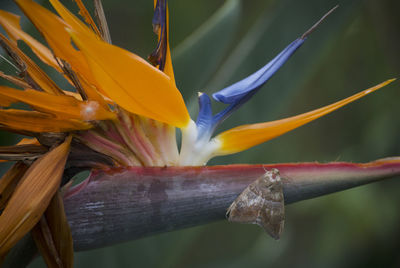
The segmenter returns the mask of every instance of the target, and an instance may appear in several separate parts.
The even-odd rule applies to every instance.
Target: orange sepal
[[[77,119],[85,121],[115,119],[116,117],[115,113],[108,110],[94,101],[80,101],[71,96],[58,96],[29,89],[23,90],[19,90],[4,86],[0,86],[0,103],[5,103],[11,99],[25,103],[33,107],[35,110],[52,114],[57,118],[62,119]]]
[[[56,56],[68,62],[77,75],[84,90],[87,95],[89,100],[97,101],[102,107],[107,108],[107,105],[102,96],[93,86],[93,79],[87,63],[81,52],[76,50],[71,44],[71,39],[66,30],[67,26],[85,34],[95,36],[95,34],[78,19],[67,10],[57,1],[53,1],[52,3],[59,13],[63,15],[66,22],[59,17],[34,2],[30,0],[16,0],[17,3],[38,29],[42,33],[54,52]]]
[[[16,15],[6,11],[0,10],[0,24],[4,29],[8,35],[11,41],[15,42],[18,40],[23,40],[42,61],[58,70],[60,72],[62,72],[56,61],[51,51],[45,46],[39,42],[31,36],[22,30],[20,26],[20,17]]]
[[[71,135],[60,145],[43,156],[32,164],[23,177],[12,195],[8,203],[0,217],[0,257],[4,257],[7,253],[25,234],[31,230],[38,221],[47,207],[51,199],[59,188],[66,161],[68,156],[71,139]]]
[[[57,191],[51,200],[48,207],[40,220],[32,230],[31,234],[40,252],[48,267],[58,267],[73,268],[73,241],[69,225],[65,214],[61,191]]]
[[[17,162],[4,174],[0,180],[0,210],[3,210],[16,187],[22,177],[28,168],[30,166],[20,161],[18,162]]]
[[[68,62],[74,71],[85,77],[88,81],[92,83],[91,73],[87,64],[81,52],[76,50],[71,43],[71,38],[65,28],[70,26],[59,17],[40,5],[31,0],[15,0],[21,9],[44,37],[56,56]]]
[[[90,25],[93,31],[100,37],[101,37],[101,34],[90,14],[81,0],[74,0],[79,8],[79,13],[84,19],[86,23]]]
[[[301,126],[321,117],[338,109],[379,89],[394,81],[396,79],[390,79],[375,86],[360,92],[352,96],[327,106],[302,114],[284,119],[269,122],[239,126],[219,134],[219,135],[215,138],[221,142],[221,146],[217,154],[221,155],[234,153],[242,151],[277,137]]]
[[[30,77],[43,91],[57,95],[63,95],[62,91],[47,75],[39,66],[35,63],[24,53],[18,48],[17,44],[12,42],[7,39],[4,35],[0,34],[0,40],[12,50],[20,59],[25,65],[26,71]]]
[[[35,138],[23,138],[15,145],[40,145],[39,141]]]
[[[57,0],[49,0],[52,5],[54,8],[71,29],[82,34],[101,39],[101,37],[99,34],[98,36],[92,31],[80,20],[75,16],[67,9]]]
[[[167,33],[167,43],[166,60],[165,64],[164,73],[165,73],[175,82],[173,67],[171,55],[170,51],[169,36],[170,33],[169,28],[169,15],[168,6],[167,9],[167,15],[166,13],[167,19],[166,17],[167,23],[167,27],[166,25]]]
[[[187,125],[190,118],[182,97],[180,93],[170,78],[138,56],[123,49],[104,42],[86,35],[71,31],[70,33],[74,41],[81,50],[91,67],[93,75],[96,79],[96,86],[116,103],[129,112],[141,115],[178,127],[183,127]]]
[[[11,131],[22,132],[26,131],[31,132],[68,132],[76,130],[86,130],[92,128],[92,125],[83,121],[73,120],[58,119],[48,114],[38,112],[34,111],[28,111],[9,109],[7,110],[0,110],[0,128],[5,128]]]
[[[95,86],[88,81],[87,82],[86,78],[78,73],[77,75],[81,85],[89,100],[95,101],[99,103],[102,107],[108,110],[110,108],[109,107],[106,100],[107,97],[106,97],[99,92]]]

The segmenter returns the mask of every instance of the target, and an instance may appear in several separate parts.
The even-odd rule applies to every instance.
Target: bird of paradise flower
[[[64,212],[60,185],[64,185],[76,170],[134,166],[203,166],[213,157],[237,153],[277,137],[334,111],[381,88],[395,80],[391,79],[337,102],[303,114],[270,122],[238,126],[213,136],[219,125],[258,91],[306,40],[309,35],[323,19],[290,44],[261,69],[244,79],[213,94],[213,99],[228,106],[214,115],[211,106],[211,100],[207,94],[199,93],[199,113],[196,121],[191,119],[182,97],[175,83],[168,38],[168,14],[166,0],[154,0],[153,27],[158,36],[158,45],[149,58],[150,63],[136,55],[112,44],[99,1],[95,1],[98,26],[80,0],[75,0],[86,23],[76,17],[57,0],[49,0],[60,16],[54,14],[31,0],[15,0],[20,8],[42,34],[50,48],[40,43],[20,28],[18,16],[5,11],[0,11],[0,24],[8,34],[8,38],[0,34],[0,43],[18,70],[19,77],[0,72],[0,76],[24,90],[0,86],[0,105],[8,109],[0,109],[0,125],[2,129],[29,136],[33,139],[24,139],[16,145],[2,149],[2,159],[17,161],[0,182],[0,207],[3,211],[0,217],[0,254],[2,258],[30,230],[39,249],[48,264],[61,263],[69,268],[72,264],[72,239]],[[31,59],[17,45],[18,40],[24,41],[43,62],[57,70],[77,91],[71,92],[62,89]],[[21,102],[30,106],[31,110],[14,109],[11,104]],[[183,134],[179,151],[175,132],[179,128]]]

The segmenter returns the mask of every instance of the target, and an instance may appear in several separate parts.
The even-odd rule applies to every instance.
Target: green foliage
[[[202,25],[181,42],[173,51],[173,56],[174,70],[178,88],[189,97],[192,97],[194,90],[202,91],[206,89],[205,84],[215,72],[218,66],[225,55],[229,47],[238,28],[239,19],[241,7],[241,2],[238,0],[228,0],[217,12]]]

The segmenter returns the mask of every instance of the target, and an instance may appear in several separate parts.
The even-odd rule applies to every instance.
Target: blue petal
[[[242,80],[217,92],[212,95],[214,99],[220,102],[227,104],[235,104],[240,101],[249,94],[253,95],[257,89],[258,89],[272,77],[275,73],[306,40],[302,38],[298,38],[290,44],[280,53],[272,60],[269,63],[253,74]]]
[[[213,121],[214,126],[213,127],[214,129],[220,124],[234,112],[238,109],[254,95],[257,91],[253,90],[248,93],[241,98],[236,101],[236,102],[231,104],[223,110],[214,116]]]
[[[152,23],[155,28],[156,24],[157,26],[161,26],[165,23],[165,19],[166,9],[165,0],[158,0],[154,9],[153,20],[152,18]]]
[[[208,95],[203,93],[199,93],[199,113],[196,122],[197,127],[198,131],[198,137],[202,136],[206,133],[211,132],[213,128],[213,119],[211,101]]]
[[[290,44],[272,60],[258,71],[244,79],[215,93],[212,95],[215,100],[229,105],[225,109],[213,116],[212,117],[211,105],[209,97],[204,94],[199,96],[200,110],[197,122],[197,127],[200,129],[198,139],[211,136],[211,134],[216,128],[220,124],[236,110],[253,96],[263,84],[267,82],[283,65],[304,42],[309,35],[320,25],[323,20],[337,8],[337,5],[327,13],[316,23],[299,38],[294,41]]]

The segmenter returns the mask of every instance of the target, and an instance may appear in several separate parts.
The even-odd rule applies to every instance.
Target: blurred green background
[[[302,0],[254,0],[250,1],[228,0],[210,0],[194,1],[170,0],[170,38],[177,83],[195,119],[197,111],[197,91],[211,93],[245,77],[260,68],[292,41],[297,38],[334,5],[341,5],[308,39],[304,45],[255,97],[224,123],[219,131],[241,124],[267,121],[293,115],[326,105],[400,74],[400,2],[396,0]],[[285,231],[280,241],[275,241],[256,226],[231,224],[224,221],[159,235],[106,248],[75,254],[75,267],[314,267],[400,267],[400,177],[390,180],[287,206]],[[369,161],[379,158],[400,155],[399,81],[378,92],[297,130],[252,149],[232,156],[216,158],[209,164],[299,162],[304,161]],[[152,0],[103,0],[114,44],[146,57],[155,46],[156,38],[152,31]],[[9,0],[1,0],[0,8],[18,12],[16,6]],[[1,144],[11,144],[15,138],[1,132]],[[43,262],[38,259],[29,267],[44,267]],[[64,1],[71,9],[76,10],[72,1]],[[25,29],[30,28],[29,23],[25,23]],[[8,68],[3,62],[2,69]]]

